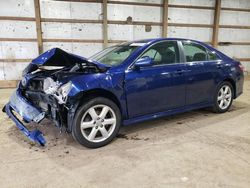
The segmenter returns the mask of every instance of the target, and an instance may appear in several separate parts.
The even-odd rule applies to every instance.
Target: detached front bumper
[[[13,111],[17,112],[23,119],[26,122],[33,122],[31,121],[38,123],[45,117],[45,113],[43,112],[39,109],[35,107],[21,95],[21,93],[18,88],[12,95],[9,102],[4,108],[4,110],[10,118],[14,121],[16,125],[20,130],[22,132],[28,137],[31,141],[36,142],[43,146],[45,145],[46,141],[43,136],[41,131],[37,130],[37,129],[32,131],[28,130],[25,126],[17,117],[14,113]]]

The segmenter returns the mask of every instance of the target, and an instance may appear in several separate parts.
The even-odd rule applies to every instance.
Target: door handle
[[[223,66],[220,64],[218,64],[217,67],[219,69],[221,69]]]
[[[185,70],[178,70],[174,71],[174,73],[180,75],[186,72]]]

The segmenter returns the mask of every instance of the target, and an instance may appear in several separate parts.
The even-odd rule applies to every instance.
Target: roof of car
[[[191,39],[181,38],[152,38],[150,39],[146,39],[131,41],[126,42],[122,43],[122,44],[126,45],[134,43],[152,43],[160,41],[169,40],[176,40],[180,41],[187,40],[200,43],[204,43],[203,42]]]
[[[148,39],[136,40],[136,42],[149,42],[153,41],[168,40],[189,40],[191,39],[177,38],[150,38],[152,39]]]

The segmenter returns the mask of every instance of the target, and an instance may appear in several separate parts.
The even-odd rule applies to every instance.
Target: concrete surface
[[[215,114],[205,110],[198,110],[158,120],[125,127],[116,140],[107,146],[99,149],[87,149],[74,142],[71,136],[64,133],[60,134],[50,121],[43,121],[39,128],[45,133],[48,143],[46,147],[40,147],[30,142],[17,130],[12,121],[8,119],[6,115],[1,112],[0,117],[0,187],[7,187],[129,187],[242,187],[246,188],[250,187],[250,78],[245,83],[244,94],[234,102],[230,112],[222,114]],[[10,94],[14,90],[0,90],[0,106],[6,103]]]

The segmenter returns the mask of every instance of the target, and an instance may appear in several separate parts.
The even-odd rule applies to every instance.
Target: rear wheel
[[[98,97],[89,101],[81,106],[77,112],[74,121],[72,129],[72,134],[75,140],[81,144],[87,147],[92,148],[97,148],[105,145],[112,141],[117,134],[119,130],[121,122],[121,118],[120,111],[116,104],[112,101],[108,99],[102,97]]]
[[[213,111],[218,113],[222,113],[227,111],[230,107],[232,103],[233,99],[233,88],[231,84],[232,83],[226,82],[222,82],[224,83],[220,84],[217,90],[215,97]]]

